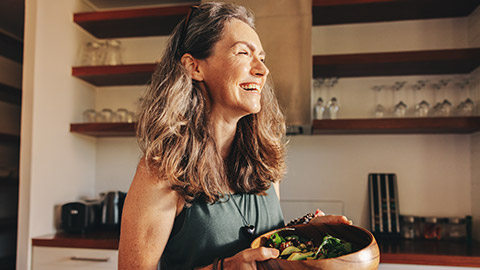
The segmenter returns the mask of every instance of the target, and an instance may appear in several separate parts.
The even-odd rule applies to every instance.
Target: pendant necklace
[[[243,220],[244,226],[241,227],[242,232],[248,237],[252,237],[255,233],[255,226],[250,224],[242,213],[239,206],[238,205],[235,200],[232,196],[232,194],[230,194],[230,198],[234,203],[240,214]]]

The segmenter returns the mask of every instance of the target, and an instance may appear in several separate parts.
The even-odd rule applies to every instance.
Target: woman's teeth
[[[260,91],[260,86],[258,84],[250,83],[248,84],[242,84],[241,87],[242,88],[245,90],[250,91]]]

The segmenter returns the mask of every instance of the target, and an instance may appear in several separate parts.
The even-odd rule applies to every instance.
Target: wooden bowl
[[[296,230],[289,233],[305,237],[313,240],[316,247],[323,241],[323,238],[327,233],[333,236],[351,243],[353,248],[356,252],[334,258],[313,260],[291,261],[280,259],[273,259],[261,262],[257,262],[257,268],[261,270],[280,269],[298,270],[303,269],[314,269],[337,270],[344,269],[367,270],[377,269],[379,264],[380,256],[379,248],[373,235],[367,230],[361,227],[343,224],[307,224],[292,226]],[[258,237],[252,242],[251,247],[256,248],[263,246],[270,235],[279,230],[274,230]]]

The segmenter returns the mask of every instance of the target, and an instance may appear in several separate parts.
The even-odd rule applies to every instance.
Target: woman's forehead
[[[236,19],[232,19],[226,23],[222,37],[222,38],[219,42],[223,43],[224,46],[232,47],[241,44],[249,46],[252,49],[260,51],[264,51],[262,45],[258,35],[253,28],[246,23],[240,20]]]

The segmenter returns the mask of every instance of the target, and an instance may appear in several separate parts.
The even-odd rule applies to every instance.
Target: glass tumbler
[[[103,108],[97,116],[97,121],[100,122],[113,122],[114,118],[114,114],[112,110],[107,108]]]
[[[118,110],[117,108],[116,115],[116,122],[127,122],[127,120],[128,110],[124,108],[119,108]]]
[[[95,110],[91,109],[88,109],[83,112],[83,122],[91,123],[96,121],[97,114]]]

